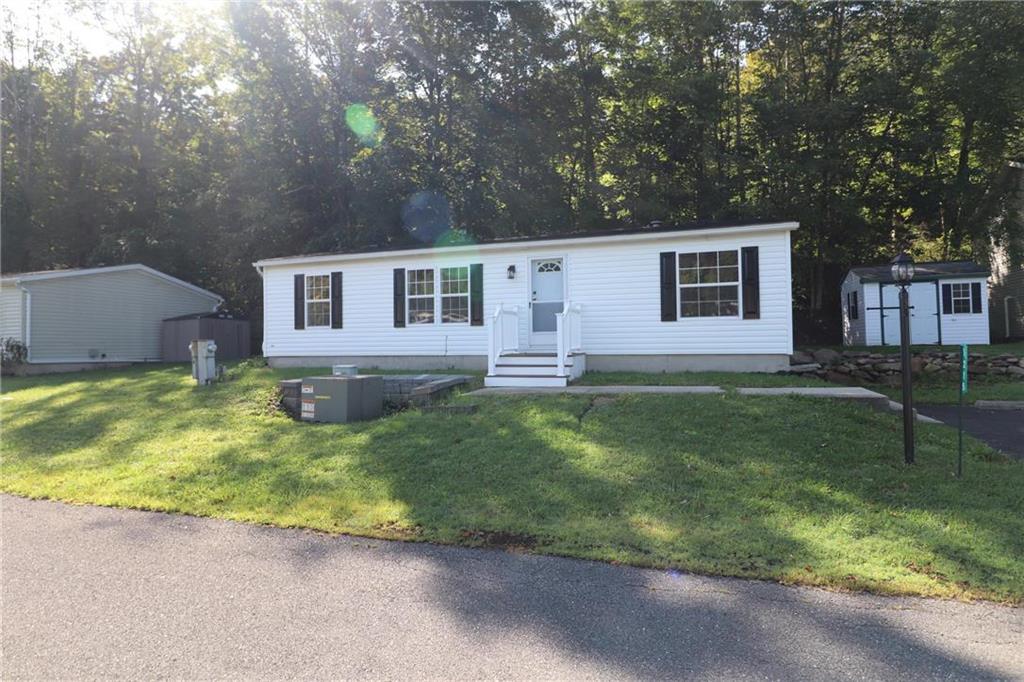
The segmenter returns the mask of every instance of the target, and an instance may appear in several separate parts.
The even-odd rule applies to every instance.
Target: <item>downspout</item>
[[[23,339],[26,349],[26,362],[32,362],[31,327],[31,292],[23,284],[19,279],[14,283],[18,289],[24,293],[24,322]]]
[[[266,327],[264,322],[263,336],[264,336],[263,340],[261,343],[261,354],[265,360],[267,353],[265,333]],[[254,262],[253,264],[252,264],[263,281],[264,278],[264,267]],[[265,281],[262,290],[262,296],[265,297],[266,293]],[[264,306],[264,316],[265,314],[265,304]]]

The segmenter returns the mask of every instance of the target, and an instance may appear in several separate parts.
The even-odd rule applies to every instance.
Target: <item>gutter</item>
[[[24,322],[23,339],[26,349],[26,363],[30,363],[32,359],[31,356],[32,351],[31,338],[31,292],[24,285],[20,279],[14,282],[15,286],[24,294]]]

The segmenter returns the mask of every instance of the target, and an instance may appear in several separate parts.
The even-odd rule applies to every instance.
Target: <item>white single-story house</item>
[[[484,243],[408,248],[379,248],[355,252],[271,258],[254,263],[264,280],[264,354],[273,366],[323,366],[334,363],[395,368],[487,368],[487,385],[563,386],[586,369],[661,371],[693,370],[774,371],[787,367],[793,344],[790,233],[799,226],[794,222],[702,222],[672,226],[656,224],[629,230],[496,240]]]
[[[0,278],[0,338],[14,338],[27,346],[29,365],[49,365],[34,369],[58,371],[80,369],[111,363],[161,361],[161,324],[164,319],[190,313],[216,310],[224,300],[214,293],[141,264],[127,264],[118,266],[8,274]]]
[[[910,338],[912,344],[990,344],[987,281],[990,271],[985,267],[969,261],[943,262],[916,263],[914,277],[908,289],[911,311]],[[899,314],[899,288],[893,280],[890,264],[875,266],[855,267],[849,271],[841,285],[843,333],[843,345],[899,345],[901,341]]]

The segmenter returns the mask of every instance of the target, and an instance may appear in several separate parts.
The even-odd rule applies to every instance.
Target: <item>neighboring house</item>
[[[190,313],[216,310],[223,299],[216,294],[140,264],[107,267],[61,270],[4,275],[0,280],[0,337],[12,337],[27,345],[29,364],[48,365],[51,370],[78,369],[105,363],[159,361],[161,357],[161,325],[163,319]]]
[[[990,294],[990,316],[992,337],[999,340],[1016,339],[1024,338],[1024,267],[1013,265],[1007,248],[995,248],[991,255],[992,272]]]
[[[909,289],[911,311],[910,338],[912,344],[989,344],[987,280],[990,272],[985,267],[969,261],[915,263],[915,274]],[[901,341],[898,294],[899,290],[891,275],[891,265],[856,267],[849,271],[841,286],[843,333],[843,345],[899,345]]]
[[[676,371],[683,370],[774,371],[787,367],[792,345],[790,233],[798,223],[764,221],[653,226],[629,230],[500,240],[470,245],[380,249],[357,252],[265,259],[254,264],[264,280],[264,354],[273,366],[322,366],[337,362],[396,368],[488,368],[487,385],[562,385],[588,368],[598,370]]]

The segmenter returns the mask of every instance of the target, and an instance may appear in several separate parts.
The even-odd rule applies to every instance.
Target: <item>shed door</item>
[[[911,320],[911,343],[916,344],[935,344],[939,343],[936,291],[934,282],[923,282],[910,286]]]
[[[935,287],[933,282],[921,282],[909,286],[910,318],[910,343],[920,345],[938,343],[938,325],[937,306],[935,296]],[[884,345],[900,345],[901,339],[899,308],[899,287],[895,285],[884,285],[882,289],[882,295],[884,319]]]

